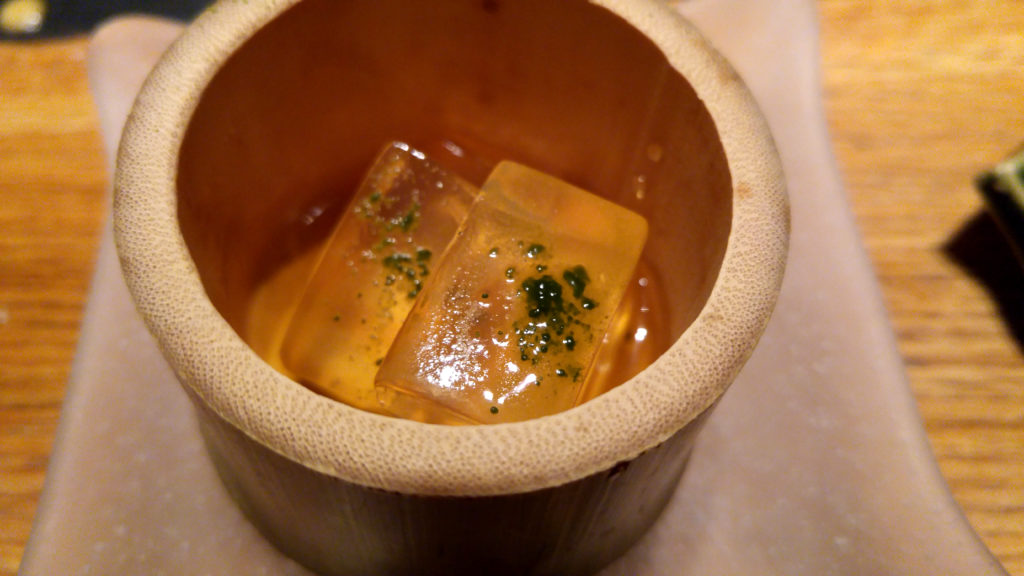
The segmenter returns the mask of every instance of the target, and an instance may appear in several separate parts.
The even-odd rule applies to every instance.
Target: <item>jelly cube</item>
[[[380,412],[373,381],[381,361],[433,267],[466,216],[478,189],[438,167],[421,153],[403,144],[393,143],[382,152],[365,177],[329,239],[292,318],[281,345],[281,362],[289,375],[317,392],[362,409]]]
[[[510,162],[500,162],[484,184],[464,223],[429,279],[381,365],[376,380],[380,399],[388,414],[437,423],[492,423],[525,420],[565,410],[575,405],[599,347],[636,266],[648,233],[646,221],[635,213],[538,171]]]

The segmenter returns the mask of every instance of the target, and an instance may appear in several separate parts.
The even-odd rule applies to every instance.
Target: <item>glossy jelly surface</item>
[[[404,144],[394,143],[385,148],[369,170],[326,245],[296,308],[281,344],[280,357],[285,372],[311,389],[359,408],[380,412],[374,388],[374,379],[377,369],[435,264],[465,218],[478,190],[447,170],[443,170],[418,151]]]
[[[423,421],[445,423],[492,423],[524,420],[566,410],[581,400],[588,374],[633,275],[647,236],[647,221],[631,211],[531,168],[507,161],[495,167],[448,250],[436,266],[382,362],[376,379],[381,405],[389,414]]]

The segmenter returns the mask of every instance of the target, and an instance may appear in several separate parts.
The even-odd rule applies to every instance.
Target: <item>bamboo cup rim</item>
[[[125,277],[140,313],[187,391],[197,400],[258,443],[315,471],[369,487],[408,494],[478,496],[524,492],[564,484],[612,467],[662,443],[711,406],[727,388],[753,350],[771,315],[783,276],[789,232],[789,215],[783,172],[767,126],[749,93],[732,69],[692,27],[663,3],[643,0],[593,0],[593,4],[613,12],[660,47],[671,66],[690,82],[715,123],[728,163],[733,189],[731,228],[717,280],[697,318],[655,363],[626,383],[570,411],[530,421],[485,426],[451,427],[419,423],[366,413],[315,394],[273,370],[248,347],[210,303],[177,221],[176,176],[178,153],[190,118],[204,90],[225,60],[260,29],[300,0],[252,2],[219,1],[199,17],[165,55],[140,92],[124,131],[115,173],[115,237]]]

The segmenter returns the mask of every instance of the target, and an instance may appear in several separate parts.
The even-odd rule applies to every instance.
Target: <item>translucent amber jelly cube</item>
[[[281,361],[289,375],[322,394],[366,410],[381,411],[374,390],[374,375],[425,281],[434,272],[433,267],[463,221],[478,190],[432,163],[422,153],[396,142],[385,149],[372,166],[329,239],[288,328],[281,347]]]
[[[642,216],[555,178],[511,162],[502,162],[493,170],[456,237],[437,266],[389,350],[377,376],[378,391],[385,410],[393,415],[424,421],[444,423],[492,423],[525,420],[569,409],[577,402],[597,350],[631,278],[646,239],[647,225]]]

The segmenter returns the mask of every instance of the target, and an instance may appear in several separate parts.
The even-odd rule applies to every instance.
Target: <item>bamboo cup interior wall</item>
[[[197,19],[162,59],[139,95],[123,136],[115,174],[114,229],[122,269],[137,308],[193,402],[214,464],[234,498],[273,545],[323,574],[589,574],[622,553],[655,521],[674,490],[699,428],[752,351],[767,324],[780,287],[790,226],[783,174],[767,127],[741,80],[699,34],[662,2],[647,0],[281,0],[273,2],[219,1]],[[475,157],[512,160],[541,169],[645,215],[651,228],[644,256],[660,277],[668,301],[664,311],[672,344],[652,365],[612,391],[560,414],[523,422],[485,426],[438,426],[369,414],[316,394],[272,369],[250,347],[253,295],[274,270],[325,237],[378,149],[393,139],[430,151],[453,141]]]
[[[715,126],[690,84],[671,68],[655,45],[612,13],[582,1],[404,1],[344,2],[311,0],[295,6],[259,32],[231,57],[203,93],[182,145],[178,178],[181,227],[211,301],[240,334],[247,334],[245,306],[255,282],[327,230],[322,225],[303,230],[295,224],[312,209],[323,210],[322,223],[332,222],[381,146],[396,138],[426,150],[447,139],[483,157],[510,158],[553,174],[640,212],[651,224],[647,255],[661,274],[672,300],[669,311],[673,337],[677,337],[701,309],[717,276],[730,226],[732,188],[729,171]],[[643,200],[637,198],[638,178],[644,187]]]

